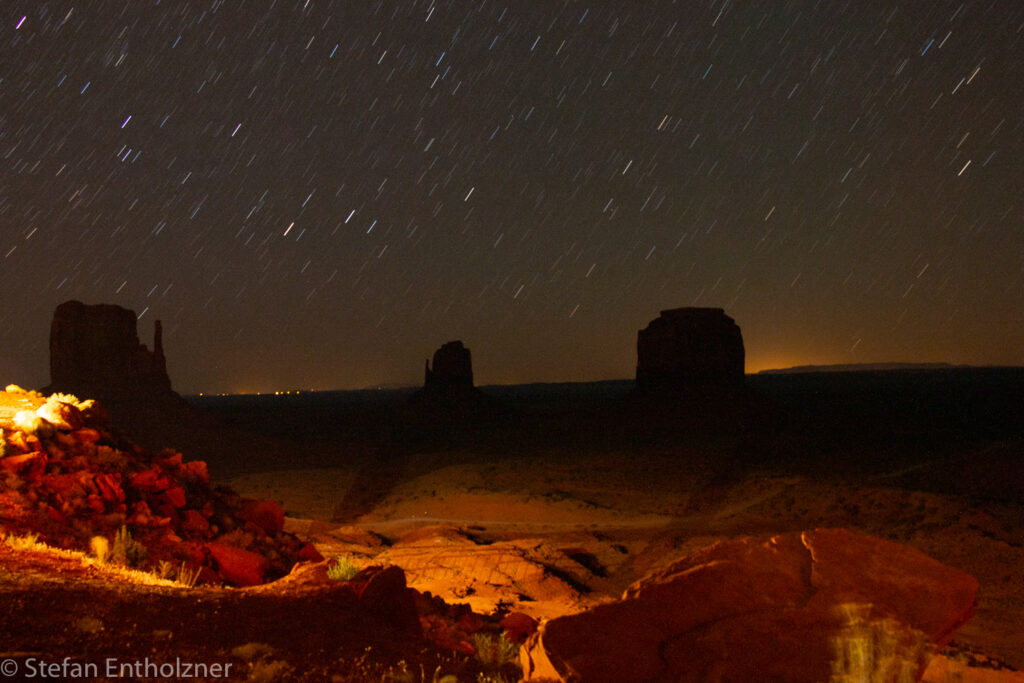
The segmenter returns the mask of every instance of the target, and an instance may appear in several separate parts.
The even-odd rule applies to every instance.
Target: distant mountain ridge
[[[836,372],[862,372],[900,370],[933,370],[971,367],[967,365],[955,365],[943,362],[923,363],[901,362],[891,362],[889,363],[864,363],[825,365],[804,365],[787,368],[760,370],[757,375],[777,374],[815,373]]]

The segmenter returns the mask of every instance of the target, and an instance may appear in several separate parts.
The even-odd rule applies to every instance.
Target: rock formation
[[[159,320],[155,324],[154,347],[152,351],[139,342],[134,311],[110,304],[87,305],[76,300],[59,304],[55,311],[50,334],[51,391],[99,395],[104,398],[113,393],[171,393],[162,343],[162,328]]]
[[[463,393],[472,391],[474,387],[472,366],[470,350],[464,346],[462,342],[457,340],[445,343],[436,351],[433,357],[433,369],[428,361],[425,367],[424,391],[428,393],[451,394]]]
[[[431,421],[438,417],[432,413],[446,414],[460,419],[484,413],[488,408],[489,404],[488,398],[474,387],[471,354],[461,341],[449,341],[441,346],[434,354],[432,366],[429,360],[425,363],[425,376],[423,388],[415,392],[410,398],[410,402],[423,417],[423,409],[432,414]]]
[[[521,651],[525,680],[584,681],[787,681],[791,683],[836,680],[919,680],[931,655],[950,641],[955,630],[973,615],[978,587],[976,579],[906,546],[840,529],[818,529],[806,532],[720,542],[674,562],[628,587],[621,600],[545,622]]]
[[[741,331],[736,322],[719,308],[679,308],[661,311],[660,316],[638,332],[637,348],[638,358],[636,377],[637,390],[643,393],[663,393],[689,395],[703,395],[734,392],[744,385],[745,355]]]

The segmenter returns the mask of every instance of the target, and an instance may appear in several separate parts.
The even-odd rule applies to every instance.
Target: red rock
[[[167,498],[168,502],[176,508],[182,508],[186,505],[185,491],[179,486],[172,486],[165,491],[164,494]]]
[[[405,573],[401,568],[393,565],[387,567],[373,566],[362,569],[352,582],[356,584],[363,583],[362,590],[358,592],[358,607],[368,617],[377,619],[394,628],[412,633],[421,633],[421,626],[416,608],[414,592],[407,588]]]
[[[61,401],[56,401],[51,398],[36,410],[36,414],[61,431],[73,431],[83,426],[83,420],[79,410],[75,405]]]
[[[265,581],[269,563],[265,557],[257,553],[217,542],[212,542],[205,545],[216,564],[218,575],[224,580],[239,586],[249,586],[261,584]]]
[[[463,631],[467,633],[476,633],[484,628],[485,623],[481,616],[470,611],[460,615],[456,621],[456,625]]]
[[[420,617],[420,624],[424,637],[440,647],[470,655],[475,654],[475,649],[468,639],[467,634],[438,614],[428,614]]]
[[[826,603],[863,602],[867,597],[885,616],[893,616],[923,632],[940,648],[948,644],[956,630],[973,616],[978,583],[974,577],[951,568],[912,548],[839,529],[819,529],[803,533],[804,543],[810,550],[814,559],[811,581],[817,591],[808,607]]]
[[[60,524],[67,524],[67,519],[62,513],[51,506],[47,504],[44,509],[45,514],[51,519],[56,522]]]
[[[499,623],[499,625],[508,640],[517,643],[522,643],[537,630],[538,624],[537,620],[524,613],[518,612],[513,612],[504,617]]]
[[[93,480],[100,493],[104,500],[114,503],[125,502],[125,493],[121,487],[118,475],[107,473],[103,473],[94,475]]]
[[[283,531],[284,517],[284,511],[280,504],[272,501],[245,500],[238,513],[239,517],[254,524],[268,534],[273,536]]]
[[[939,645],[972,614],[978,584],[973,578],[905,546],[839,529],[786,534],[766,539],[749,538],[719,543],[679,560],[631,585],[620,601],[545,622],[521,651],[525,679],[608,681],[658,680],[672,682],[782,680],[793,683],[830,680],[844,643],[864,639],[889,642],[918,677],[923,671],[926,657],[925,639]]]
[[[178,469],[182,465],[183,455],[179,452],[175,452],[170,455],[159,460],[161,465],[162,466],[174,470]]]
[[[130,485],[134,488],[144,491],[149,491],[154,489],[160,476],[158,473],[152,470],[146,470],[133,475],[130,480]]]
[[[144,501],[140,501],[133,505],[133,511],[127,519],[128,523],[137,526],[149,526],[154,520],[153,516],[148,506]]]
[[[107,509],[103,498],[95,494],[89,494],[86,498],[88,508],[98,514],[102,514]]]
[[[185,478],[190,480],[202,482],[204,484],[209,484],[210,480],[206,461],[197,460],[184,463],[181,474]]]
[[[161,524],[180,520],[180,516],[177,508],[168,501],[159,503],[156,510],[165,520],[160,522]]]
[[[91,424],[104,429],[109,423],[109,415],[105,409],[96,401],[92,399],[88,399],[77,404],[84,421],[89,424]]]
[[[102,435],[98,430],[90,428],[82,428],[74,431],[70,434],[75,440],[81,443],[96,443],[101,439]]]
[[[191,536],[208,536],[210,533],[210,526],[206,518],[199,512],[193,509],[184,510],[181,528]]]
[[[21,430],[4,430],[5,441],[8,447],[12,447],[16,450],[22,453],[27,453],[32,450],[29,446],[26,440],[26,436]]]
[[[36,452],[8,456],[0,459],[0,467],[13,473],[21,475],[24,478],[34,479],[42,476],[46,466],[48,459],[47,455],[43,452]]]
[[[78,495],[84,495],[85,491],[83,487],[81,473],[79,472],[63,473],[54,473],[50,472],[41,477],[41,482],[42,486],[63,497],[68,497]]]
[[[295,555],[297,561],[321,562],[325,559],[312,543],[305,543],[300,548]]]

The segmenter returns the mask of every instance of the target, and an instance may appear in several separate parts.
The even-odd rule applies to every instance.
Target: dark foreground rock
[[[526,680],[607,682],[643,681],[784,681],[788,683],[850,680],[919,680],[931,655],[950,640],[954,631],[973,615],[978,585],[974,578],[907,547],[840,529],[822,529],[758,539],[750,538],[717,543],[634,583],[619,601],[546,622],[524,647],[521,656]]]

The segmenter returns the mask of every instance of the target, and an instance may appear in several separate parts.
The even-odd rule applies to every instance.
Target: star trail
[[[352,388],[420,380],[423,360],[448,339],[461,339],[472,349],[478,384],[594,380],[633,376],[636,332],[666,307],[722,306],[744,330],[748,371],[799,364],[904,361],[1024,365],[1024,5],[1016,0],[881,2],[792,0],[660,2],[451,1],[161,1],[13,2],[0,9],[0,368],[6,381],[37,387],[47,382],[49,316],[59,302],[115,303],[139,313],[140,338],[149,344],[154,319],[162,319],[171,378],[181,392]]]

